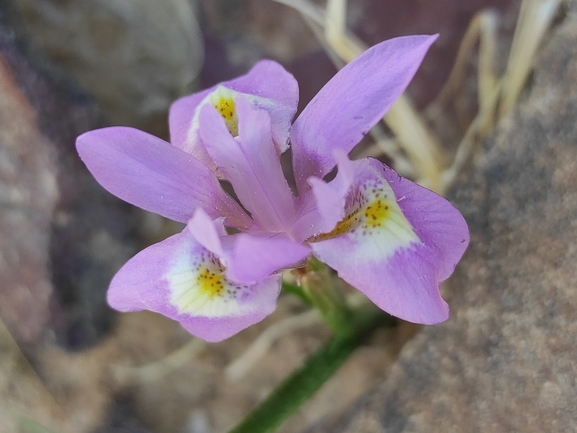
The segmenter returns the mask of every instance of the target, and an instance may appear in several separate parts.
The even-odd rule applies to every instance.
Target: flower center
[[[382,227],[387,220],[389,216],[390,212],[390,206],[386,199],[379,198],[363,209],[365,210],[363,212],[365,219],[366,225],[370,228]]]
[[[198,288],[199,292],[209,298],[214,298],[214,297],[222,294],[224,290],[224,284],[223,277],[222,273],[216,273],[210,270],[206,267],[202,267],[199,271],[197,278]]]
[[[232,136],[238,136],[238,120],[237,118],[234,100],[234,93],[231,91],[221,86],[214,91],[210,96],[210,103],[212,104],[222,117],[227,127]]]
[[[327,240],[349,233],[356,237],[377,236],[385,232],[403,242],[419,241],[409,222],[403,214],[396,200],[394,193],[389,185],[381,179],[371,179],[362,184],[348,197],[347,215],[344,219],[337,223],[334,229],[327,233],[323,233],[309,238],[308,242],[315,242]]]

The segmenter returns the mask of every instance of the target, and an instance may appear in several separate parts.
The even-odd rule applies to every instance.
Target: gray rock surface
[[[202,65],[203,45],[199,27],[195,0],[75,0],[71,1],[33,0],[10,0],[20,8],[33,43],[40,48],[54,61],[58,63],[90,94],[98,100],[110,122],[152,130],[158,134],[166,133],[166,112],[171,102],[178,97],[190,93]]]
[[[577,432],[577,81],[577,8],[573,2],[569,13],[540,53],[533,83],[526,98],[485,147],[480,158],[470,172],[467,183],[457,188],[453,201],[463,212],[470,225],[472,240],[463,262],[445,288],[452,311],[452,318],[443,325],[425,328],[405,347],[399,360],[384,379],[347,414],[316,432],[456,432]]]
[[[134,230],[139,220],[134,209],[114,198],[96,184],[78,157],[75,148],[75,138],[83,132],[102,125],[102,118],[95,106],[69,82],[58,76],[56,69],[36,53],[29,51],[18,23],[18,18],[9,2],[0,4],[0,317],[18,342],[31,347],[49,336],[68,347],[80,348],[92,345],[110,327],[111,311],[105,302],[105,291],[113,273],[136,251]]]
[[[51,218],[58,196],[55,154],[53,147],[36,126],[34,109],[19,91],[7,57],[8,45],[6,33],[2,32],[0,36],[0,118],[0,307],[0,316],[22,342],[32,342],[38,338],[48,319],[48,307],[52,292],[49,272],[47,268]]]

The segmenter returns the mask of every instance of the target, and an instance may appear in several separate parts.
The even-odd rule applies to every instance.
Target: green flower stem
[[[350,312],[348,331],[336,335],[327,343],[311,356],[287,378],[261,403],[246,416],[230,433],[265,433],[274,431],[292,414],[314,395],[317,390],[330,378],[353,352],[357,348],[362,344],[372,331],[380,326],[392,326],[393,318],[370,304],[363,308]]]
[[[312,305],[312,303],[309,297],[305,294],[303,290],[299,285],[292,283],[286,282],[288,281],[283,280],[282,283],[282,290],[286,292],[294,295],[301,299],[304,303],[308,305]]]
[[[307,299],[309,304],[318,309],[324,321],[334,333],[338,335],[347,333],[350,328],[349,323],[352,312],[342,291],[341,290],[337,281],[338,277],[323,263],[312,256],[307,263],[304,274],[299,277],[299,282],[298,287],[301,293],[301,298]]]

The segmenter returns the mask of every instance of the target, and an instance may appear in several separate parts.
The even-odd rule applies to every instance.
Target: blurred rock
[[[258,61],[264,58],[269,58],[280,62],[286,66],[296,59],[316,53],[325,57],[320,44],[298,12],[287,6],[271,0],[200,0],[204,16],[203,27],[206,48],[205,61],[200,77],[200,88],[208,87],[222,81],[229,80],[247,71]],[[334,67],[328,62],[328,73],[320,74],[314,69],[309,70],[309,76],[321,76],[321,87],[334,72]]]
[[[293,8],[270,0],[200,0],[206,19],[202,22],[206,40],[206,61],[201,74],[201,87],[206,87],[221,81],[227,80],[247,71],[254,63],[264,57],[271,58],[280,62],[298,79],[300,92],[299,110],[303,108],[329,79],[336,73],[336,69],[305,21]],[[394,0],[348,0],[347,27],[369,45],[373,45],[384,40],[403,35],[439,33],[440,37],[432,47],[408,90],[410,96],[420,109],[433,101],[447,79],[463,36],[475,14],[486,8],[497,9],[501,20],[500,27],[510,30],[506,24],[514,22],[517,15],[519,0],[444,0],[432,2],[417,0],[398,1]],[[467,97],[467,111],[476,109],[475,98]],[[310,2],[325,7],[326,0],[317,0]],[[476,89],[476,80],[472,88]]]
[[[16,15],[4,13],[10,3],[4,3],[0,8],[2,23],[0,27],[0,229],[0,316],[19,343],[34,345],[54,331],[57,339],[66,346],[80,348],[94,343],[110,325],[111,313],[105,302],[105,292],[112,275],[135,250],[134,229],[137,221],[135,211],[108,194],[96,184],[77,156],[74,145],[76,137],[82,132],[102,125],[101,116],[95,106],[70,83],[53,76],[53,68],[40,67],[47,63],[35,53],[32,60],[23,38],[18,28]]]
[[[51,59],[68,70],[90,95],[94,95],[103,107],[108,118],[113,123],[133,126],[161,135],[166,135],[166,111],[172,101],[178,97],[193,92],[193,82],[202,66],[203,52],[202,40],[196,18],[195,0],[65,0],[61,1],[43,0],[15,0],[22,11],[34,43],[43,49]]]
[[[73,433],[69,430],[52,429],[53,426],[61,425],[65,415],[48,391],[44,388],[42,383],[6,328],[0,322],[0,432],[5,433],[17,433],[41,431],[37,426],[33,429],[34,423],[61,433]]]
[[[475,14],[484,9],[493,9],[499,12],[499,20],[507,20],[507,14],[513,12],[512,16],[516,18],[520,0],[437,0],[433,2],[417,0],[407,0],[400,2],[393,0],[350,0],[350,26],[367,44],[372,45],[386,39],[398,36],[417,34],[439,34],[439,39],[433,44],[409,89],[409,93],[420,108],[424,107],[435,98],[448,77],[461,41]]]
[[[445,324],[424,329],[403,351],[400,358],[387,377],[348,414],[315,432],[478,432],[577,432],[577,295],[577,121],[577,4],[570,3],[570,12],[541,52],[529,96],[486,145],[482,159],[477,162],[467,183],[460,187],[454,199],[470,224],[472,242],[464,260],[446,288],[452,311],[452,318]]]
[[[38,128],[33,107],[19,89],[9,59],[14,54],[11,44],[12,37],[4,29],[0,29],[0,205],[2,209],[0,216],[0,304],[0,316],[21,341],[30,342],[38,339],[48,319],[48,308],[52,292],[48,267],[51,220],[59,194],[57,186],[56,155],[54,147]]]
[[[138,421],[133,404],[129,401],[122,401],[122,400],[114,403],[109,410],[109,415],[106,424],[91,433],[151,433],[151,431],[147,429]]]

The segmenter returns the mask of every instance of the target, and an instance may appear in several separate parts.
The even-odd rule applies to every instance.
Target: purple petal
[[[405,36],[385,41],[370,48],[336,74],[320,91],[306,107],[295,122],[291,131],[291,137],[293,157],[293,167],[299,192],[304,192],[308,187],[305,181],[311,176],[324,177],[335,165],[333,151],[338,148],[347,154],[383,116],[398,97],[403,93],[419,66],[431,44],[436,40],[437,36]]]
[[[439,283],[449,276],[464,252],[469,238],[467,226],[460,213],[443,198],[399,176],[376,160],[365,159],[353,162],[355,180],[347,198],[347,217],[329,234],[318,237],[319,242],[312,242],[313,253],[321,260],[338,271],[339,275],[366,295],[378,306],[389,313],[410,321],[426,324],[440,323],[448,318],[448,307],[439,294]]]
[[[311,245],[317,257],[337,271],[340,277],[362,292],[381,309],[395,316],[411,322],[425,324],[435,324],[445,321],[449,316],[449,309],[439,292],[434,253],[423,245],[414,244],[406,248],[398,248],[392,256],[378,258],[378,251],[371,259],[365,254],[359,254],[363,246],[346,235]]]
[[[320,214],[318,206],[316,202],[316,198],[312,190],[306,193],[304,197],[300,200],[298,210],[298,216],[292,226],[290,232],[293,237],[299,242],[303,242],[318,233],[330,231],[330,221],[327,223]]]
[[[275,234],[265,233],[242,233],[234,235],[226,235],[218,221],[212,221],[205,212],[199,209],[189,223],[188,228],[198,242],[215,255],[226,265],[226,276],[233,281],[243,283],[249,283],[260,280],[281,269],[292,267],[300,262],[310,254],[310,248],[289,238],[286,234],[279,233]]]
[[[124,127],[111,127],[88,132],[78,137],[76,145],[79,155],[98,182],[107,190],[118,197],[134,205],[176,221],[186,223],[192,216],[195,209],[202,207],[212,218],[225,217],[227,226],[243,228],[251,225],[252,221],[235,201],[223,191],[214,173],[198,161],[186,153],[151,135],[135,129]]]
[[[215,166],[201,142],[198,130],[198,115],[195,111],[201,103],[217,86],[189,96],[181,98],[174,102],[170,107],[169,116],[170,143],[176,147],[183,150],[193,156],[200,161],[206,166],[213,170]]]
[[[259,62],[245,75],[231,81],[225,82],[220,85],[245,95],[255,107],[265,109],[270,115],[273,140],[279,153],[284,152],[288,146],[288,133],[292,119],[295,115],[298,101],[298,86],[295,78],[277,63],[269,60],[264,60]],[[211,168],[213,163],[201,142],[198,127],[198,108],[208,95],[214,91],[218,86],[200,92],[177,100],[171,107],[169,115],[169,122],[171,143],[196,157]]]
[[[315,177],[309,177],[308,182],[312,189],[306,193],[299,206],[299,215],[292,228],[293,237],[302,242],[318,234],[330,232],[345,215],[346,196],[354,179],[354,169],[353,164],[345,153],[335,150],[335,159],[338,163],[338,170],[336,178],[329,184]]]
[[[283,174],[280,160],[271,140],[269,116],[266,111],[254,108],[244,97],[240,96],[235,99],[239,121],[239,136],[235,140],[229,133],[222,118],[212,106],[208,105],[201,109],[200,118],[200,131],[207,150],[219,169],[231,183],[241,203],[248,210],[261,229],[268,231],[283,231],[293,223],[295,215],[294,197]]]
[[[290,239],[284,234],[257,236],[258,235],[242,234],[236,235],[233,249],[227,269],[227,274],[231,279],[241,282],[249,282],[261,279],[279,270],[296,266],[306,258],[311,252],[310,248]]]
[[[213,221],[207,213],[202,209],[198,209],[187,225],[187,227],[197,241],[204,247],[221,259],[225,258],[225,254],[222,245],[221,238],[226,236],[226,232],[220,221]]]
[[[319,213],[323,223],[319,227],[322,232],[328,232],[332,230],[338,222],[345,217],[345,196],[332,188],[331,186],[322,180],[315,177],[310,177],[308,180],[313,192]]]
[[[435,193],[409,180],[402,177],[389,167],[383,166],[383,175],[395,193],[399,205],[405,216],[414,228],[421,241],[435,252],[438,264],[438,271],[437,276],[440,282],[450,277],[462,257],[469,243],[470,238],[467,224],[460,212],[451,205],[447,200]],[[372,164],[381,164],[373,160]]]
[[[189,231],[184,231],[142,251],[130,260],[116,275],[112,281],[108,293],[108,302],[114,308],[121,311],[131,311],[150,310],[164,315],[177,321],[193,335],[211,342],[221,341],[260,321],[274,311],[280,287],[280,276],[272,276],[251,284],[239,284],[227,280],[216,257],[197,242]]]

